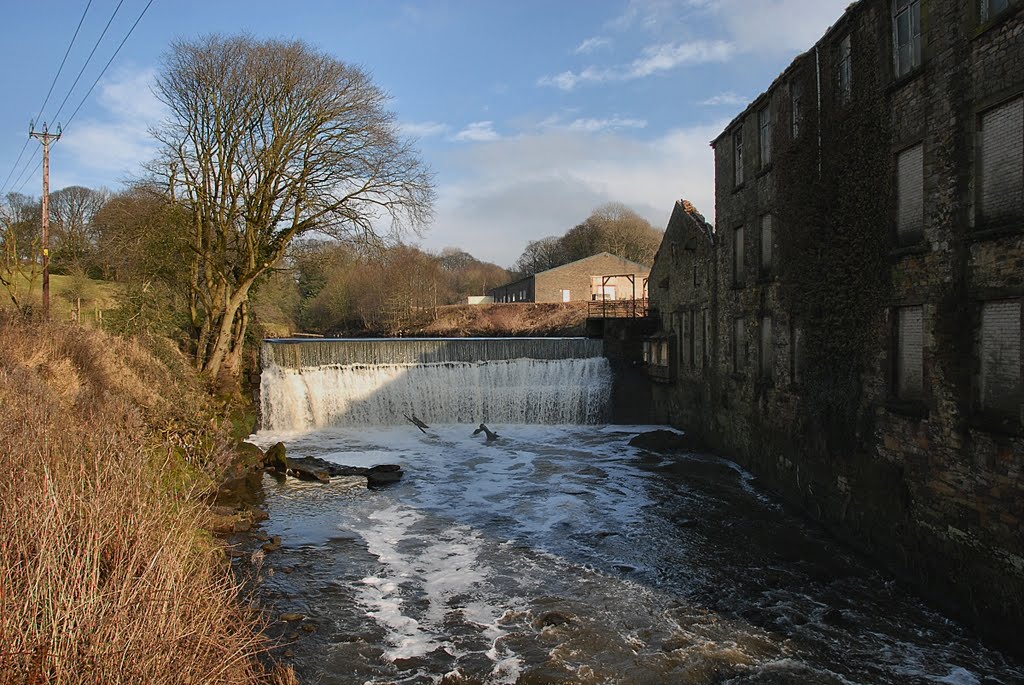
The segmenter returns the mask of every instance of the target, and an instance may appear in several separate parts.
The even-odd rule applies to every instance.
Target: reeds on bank
[[[133,683],[252,683],[261,677],[255,656],[262,647],[256,618],[246,610],[219,546],[202,530],[208,510],[196,495],[227,458],[227,440],[209,420],[208,399],[183,359],[167,345],[155,356],[151,347],[76,326],[0,322],[0,683]]]

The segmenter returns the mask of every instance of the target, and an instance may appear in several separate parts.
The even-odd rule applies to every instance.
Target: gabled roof
[[[605,251],[571,262],[534,274],[536,276],[543,274],[548,274],[591,260],[601,257],[610,257],[620,261],[628,268],[632,268],[635,273],[637,273],[650,270],[650,266],[640,264]]]

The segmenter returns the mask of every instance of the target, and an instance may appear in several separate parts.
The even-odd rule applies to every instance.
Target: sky
[[[149,87],[171,42],[216,33],[303,40],[343,61],[361,66],[386,93],[402,134],[412,139],[435,176],[437,195],[432,222],[407,240],[431,251],[456,246],[481,259],[511,266],[529,241],[566,232],[605,202],[622,202],[663,229],[676,199],[687,198],[712,222],[714,214],[713,157],[709,142],[799,54],[807,49],[840,17],[849,0],[382,0],[151,0],[111,0],[0,0],[0,184],[0,190],[41,195],[40,144],[26,141],[30,121],[64,124],[64,133],[51,152],[51,191],[73,184],[117,190],[141,174],[141,165],[155,155],[150,131],[166,114]],[[125,36],[129,37],[105,72],[101,73]]]

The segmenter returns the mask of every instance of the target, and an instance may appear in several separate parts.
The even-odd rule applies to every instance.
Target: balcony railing
[[[642,318],[648,316],[648,299],[627,299],[619,300],[605,299],[589,301],[588,314],[589,318]]]

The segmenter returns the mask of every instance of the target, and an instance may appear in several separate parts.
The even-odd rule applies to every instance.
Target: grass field
[[[76,309],[80,303],[83,321],[96,320],[98,311],[108,310],[117,306],[119,297],[123,290],[124,284],[97,280],[75,275],[51,274],[50,279],[51,303],[51,318],[55,321],[65,321],[72,320]],[[19,301],[30,304],[35,308],[41,307],[42,297],[42,274],[37,274],[31,282],[23,276],[16,277],[15,286]],[[0,307],[5,307],[10,304],[10,298],[4,290],[0,289],[3,301]]]

